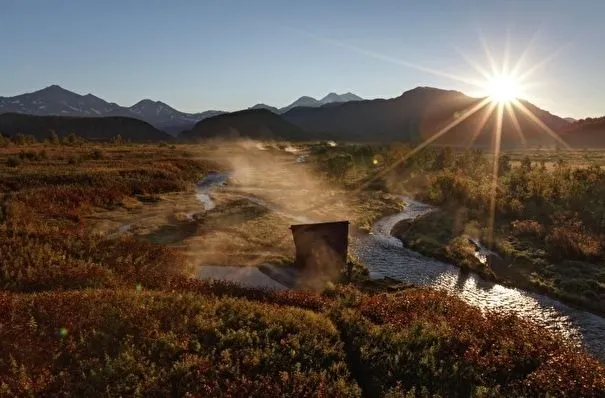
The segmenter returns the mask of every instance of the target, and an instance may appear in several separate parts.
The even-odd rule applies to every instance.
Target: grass
[[[321,294],[307,291],[263,291],[226,283],[212,283],[189,278],[189,258],[181,246],[142,238],[148,233],[160,234],[156,227],[168,219],[173,226],[185,221],[176,215],[189,210],[176,204],[193,196],[192,185],[203,174],[219,167],[204,147],[100,145],[33,146],[26,149],[47,155],[18,157],[15,147],[0,150],[0,209],[0,339],[3,343],[0,349],[0,395],[5,396],[343,396],[603,396],[605,392],[605,367],[584,352],[568,345],[563,339],[514,316],[484,313],[445,293],[427,289],[410,289],[400,293],[366,294],[352,286],[333,285]],[[271,253],[271,241],[282,236],[262,234],[286,221],[243,200],[228,189],[216,193],[217,211],[200,214],[192,224],[196,229],[182,242],[199,237],[198,245],[222,242],[238,230],[245,234],[240,241],[220,247],[220,251],[263,247]],[[130,235],[114,238],[98,233],[108,227],[94,228],[108,216],[116,226],[126,219],[144,216],[148,211],[152,216]],[[379,215],[382,210],[375,202],[354,214]],[[340,215],[343,205],[336,203],[324,211]],[[364,193],[383,201],[383,193]],[[22,161],[16,166],[7,160],[15,156]],[[292,198],[276,198],[275,203],[284,203]]]

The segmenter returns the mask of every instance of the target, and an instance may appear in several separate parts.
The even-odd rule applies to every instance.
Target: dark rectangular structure
[[[296,251],[296,255],[295,266],[304,274],[310,274],[317,275],[322,274],[330,278],[339,276],[341,271],[347,264],[348,236],[349,221],[338,221],[321,223],[293,225],[289,228],[292,230]]]

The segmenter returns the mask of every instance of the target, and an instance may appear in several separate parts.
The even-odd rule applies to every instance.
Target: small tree
[[[35,136],[26,134],[24,136],[23,134],[24,145],[32,145],[37,143],[38,142]]]
[[[433,170],[442,170],[451,168],[454,162],[454,155],[453,151],[450,147],[446,147],[441,149],[438,153],[433,164]]]
[[[511,160],[509,155],[504,155],[499,158],[499,162],[498,169],[499,175],[504,175],[511,171]]]
[[[532,169],[532,163],[530,158],[528,157],[530,156],[526,156],[522,159],[521,164],[521,170],[525,172],[530,172]]]
[[[112,137],[111,142],[115,145],[120,145],[124,144],[124,140],[120,134],[116,135],[117,136]]]
[[[0,136],[0,147],[6,147],[10,145],[10,140],[2,135],[1,133]]]
[[[73,145],[77,144],[78,140],[78,138],[75,133],[71,132],[71,133],[64,137],[63,142],[64,144],[69,145]]]
[[[14,144],[22,146],[27,145],[29,145],[37,143],[37,139],[32,135],[28,135],[21,133],[19,133],[14,136],[12,140]]]
[[[12,139],[13,143],[16,145],[26,145],[27,142],[26,137],[25,135],[21,133],[17,133]]]
[[[50,144],[55,145],[60,145],[61,143],[59,136],[58,136],[54,130],[50,130],[50,134],[48,138]]]

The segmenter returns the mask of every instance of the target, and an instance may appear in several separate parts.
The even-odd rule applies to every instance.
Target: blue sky
[[[161,100],[183,111],[201,111],[211,109],[236,110],[261,102],[282,107],[302,95],[321,97],[329,92],[352,92],[367,98],[390,98],[419,85],[459,90],[469,94],[478,94],[480,89],[451,77],[482,78],[464,59],[469,58],[485,67],[489,67],[481,38],[488,44],[498,65],[502,64],[504,51],[508,43],[511,61],[516,61],[529,45],[522,72],[548,58],[527,80],[526,96],[539,106],[562,116],[585,117],[605,114],[605,4],[599,0],[567,1],[354,1],[184,1],[60,1],[0,0],[0,96],[10,96],[56,84],[82,94],[91,93],[123,105],[131,105],[143,98]]]

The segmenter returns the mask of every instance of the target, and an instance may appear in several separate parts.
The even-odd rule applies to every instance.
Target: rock
[[[413,223],[413,220],[409,219],[405,219],[396,223],[390,231],[391,235],[401,240],[404,235],[408,232]]]

